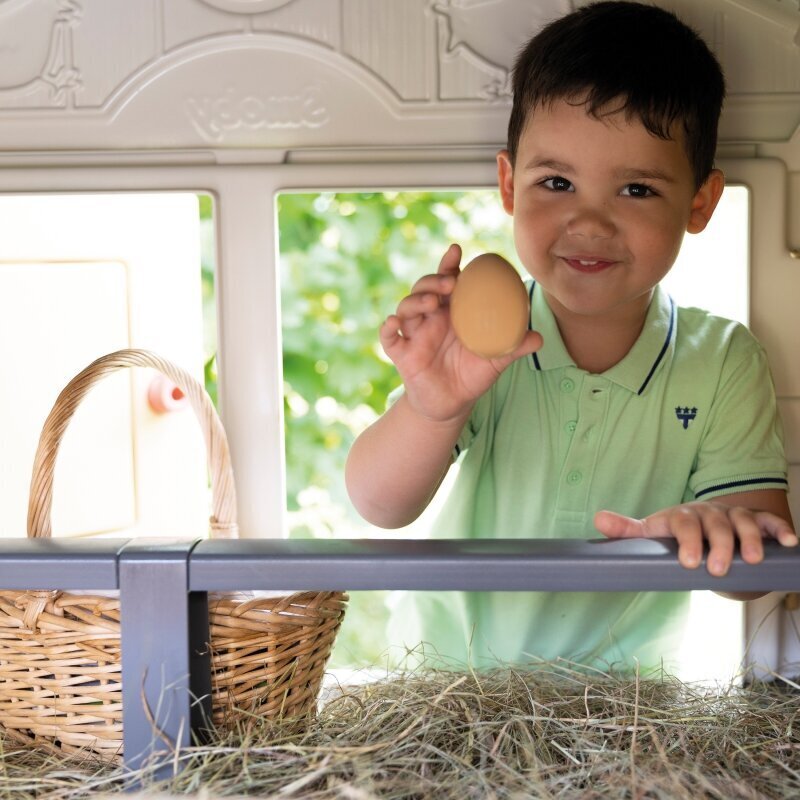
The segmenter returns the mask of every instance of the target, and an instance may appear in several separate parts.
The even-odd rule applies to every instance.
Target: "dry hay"
[[[302,798],[306,800],[373,800],[389,798],[560,798],[655,798],[666,800],[747,800],[800,797],[800,686],[786,679],[718,690],[683,684],[665,675],[624,677],[578,670],[562,663],[529,670],[500,669],[488,672],[421,671],[341,690],[324,706],[317,719],[303,729],[252,719],[236,733],[173,755],[184,769],[170,782],[157,784],[140,775],[151,794],[195,796],[208,800],[224,797]],[[120,771],[87,760],[67,759],[7,744],[0,766],[0,799],[80,800],[123,791]]]

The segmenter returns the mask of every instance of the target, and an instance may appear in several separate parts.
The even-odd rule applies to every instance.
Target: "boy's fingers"
[[[696,567],[700,562],[702,554],[702,535],[699,522],[694,515],[681,513],[675,514],[673,510],[657,513],[643,519],[636,519],[608,511],[600,511],[595,514],[594,523],[598,531],[610,538],[663,538],[671,536],[677,540],[679,561],[684,566],[690,568]]]
[[[542,336],[537,332],[528,331],[519,346],[510,354],[506,356],[491,359],[496,368],[501,371],[514,361],[537,351],[541,348],[543,341]]]
[[[746,509],[732,508],[729,514],[735,530],[736,536],[739,540],[739,547],[742,558],[746,563],[756,564],[761,562],[764,556],[762,531],[753,514]]]
[[[537,351],[543,346],[543,338],[540,333],[533,331],[527,331],[521,343],[511,356],[513,361],[523,356],[528,355]]]
[[[604,535],[610,538],[642,538],[647,536],[644,527],[644,521],[632,518],[613,512],[603,510],[596,513],[594,519],[594,524],[597,530]]]
[[[693,561],[696,555],[698,562],[702,556],[703,538],[708,539],[709,549],[706,565],[710,574],[720,577],[728,572],[733,556],[735,536],[734,527],[728,511],[713,504],[701,505],[692,508],[696,522],[692,527],[692,537],[691,544],[687,545],[686,552],[687,558]]]
[[[690,506],[679,506],[670,510],[666,515],[667,530],[665,535],[672,535],[678,542],[678,559],[682,566],[692,569],[697,567],[701,563],[703,552],[703,530],[702,523],[696,512]]]
[[[787,525],[779,531],[776,537],[782,546],[792,547],[797,546],[800,540],[795,532]]]
[[[396,349],[404,343],[403,339],[400,333],[400,319],[395,315],[389,315],[381,326],[379,332],[379,337],[381,345],[387,354]]]
[[[720,577],[728,573],[734,552],[734,532],[730,521],[726,515],[711,515],[703,521],[703,529],[709,544],[709,550],[707,560],[707,568],[710,574]],[[697,545],[702,549],[702,531]]]
[[[780,517],[769,512],[756,512],[755,516],[755,520],[761,532],[766,535],[776,539],[784,546],[792,547],[798,545],[798,537],[787,521]]]
[[[407,339],[411,339],[425,320],[425,316],[436,312],[440,306],[440,297],[436,294],[427,292],[418,294],[411,294],[402,299],[398,305],[395,315],[399,320],[400,334]]]
[[[429,292],[411,294],[403,298],[398,305],[395,315],[401,320],[401,326],[411,319],[421,317],[426,314],[429,314],[437,310],[440,304],[439,295]],[[403,331],[405,334],[405,327]]]
[[[460,246],[454,243],[448,249],[442,257],[437,271],[441,275],[458,275],[460,270],[459,268],[462,252]]]
[[[735,542],[739,538],[742,560],[753,565],[763,560],[763,536],[771,536],[785,546],[796,546],[799,539],[787,521],[769,512],[752,512],[746,509],[730,509],[726,511],[712,507],[699,508],[688,505],[666,510],[639,520],[608,511],[599,511],[595,516],[595,528],[609,538],[652,538],[673,536],[678,544],[678,560],[686,568],[696,568],[702,561],[704,538],[709,542],[707,565],[711,575],[722,576],[728,572],[733,558]]]
[[[423,276],[416,281],[412,287],[411,294],[432,293],[442,295],[449,295],[452,291],[456,282],[455,276],[448,274],[441,274],[437,273]]]

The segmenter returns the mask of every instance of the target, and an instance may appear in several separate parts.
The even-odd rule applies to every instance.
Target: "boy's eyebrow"
[[[674,177],[669,174],[657,169],[641,168],[631,168],[617,171],[617,176],[623,180],[634,181],[638,179],[642,179],[660,181],[667,183],[675,183]]]
[[[571,166],[563,162],[547,158],[535,157],[525,164],[525,169],[547,168],[559,172],[573,172],[574,170]]]

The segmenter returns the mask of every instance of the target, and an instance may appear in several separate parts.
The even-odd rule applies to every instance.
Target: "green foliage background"
[[[487,248],[511,256],[508,226],[498,229],[497,221],[506,222],[494,192],[477,192],[412,192],[325,194],[281,194],[277,200],[280,231],[283,361],[286,425],[287,501],[292,520],[292,535],[349,535],[364,526],[350,509],[342,478],[344,461],[351,442],[365,424],[384,410],[388,393],[400,383],[393,366],[383,354],[378,341],[378,327],[420,276],[436,269],[440,257],[451,241],[460,241],[468,258]],[[493,226],[475,231],[477,219],[494,220]],[[311,506],[317,509],[313,518],[299,513]],[[326,494],[337,509],[325,508]],[[323,491],[308,493],[309,486]]]
[[[343,482],[344,462],[353,439],[384,410],[389,392],[400,384],[394,368],[383,353],[378,341],[378,327],[420,276],[435,271],[442,255],[453,240],[463,246],[465,263],[480,252],[496,251],[515,263],[510,221],[501,208],[496,191],[483,189],[470,191],[412,191],[341,193],[283,193],[277,199],[280,239],[280,265],[287,487],[290,536],[338,537],[342,538],[387,535],[367,526],[351,507]],[[331,663],[365,666],[379,663],[385,647],[383,628],[386,619],[385,592],[354,593]],[[213,303],[213,265],[203,265],[207,301]],[[210,200],[201,202],[201,218],[210,226]],[[213,394],[216,383],[211,356],[206,377]]]

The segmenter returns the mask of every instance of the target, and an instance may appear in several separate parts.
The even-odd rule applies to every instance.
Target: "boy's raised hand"
[[[395,365],[403,381],[407,398],[416,412],[434,421],[448,421],[466,413],[479,396],[487,391],[506,367],[516,359],[536,351],[542,346],[541,334],[528,331],[520,346],[511,354],[498,359],[484,359],[465,349],[456,336],[450,320],[450,299],[460,272],[461,248],[452,244],[442,258],[437,273],[424,276],[415,283],[410,294],[401,300],[395,313],[387,317],[380,330],[380,340],[385,352]]]
[[[774,538],[785,546],[797,546],[798,538],[788,520],[792,518],[783,491],[766,491],[752,494],[767,495],[770,501],[766,505],[776,504],[783,514],[731,504],[734,495],[711,502],[697,502],[682,504],[660,511],[642,519],[635,519],[608,511],[598,511],[594,520],[596,529],[608,538],[647,538],[674,537],[678,542],[678,559],[685,568],[695,568],[701,563],[705,539],[709,545],[707,567],[710,574],[721,577],[729,571],[737,539],[743,560],[747,563],[759,563],[764,557],[762,538]]]

